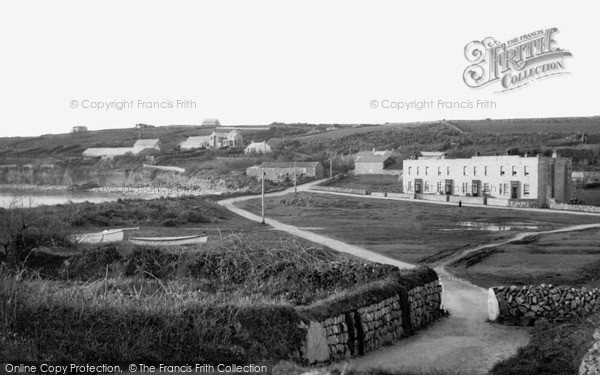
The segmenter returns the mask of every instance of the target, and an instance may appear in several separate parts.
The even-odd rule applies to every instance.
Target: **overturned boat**
[[[71,236],[71,240],[75,242],[82,243],[103,243],[118,242],[123,241],[124,237],[124,229],[113,229],[111,230],[105,230],[101,232],[93,233],[89,233],[79,234]]]
[[[132,244],[140,245],[161,246],[173,246],[186,245],[199,244],[206,243],[208,238],[208,234],[202,233],[204,234],[195,235],[172,237],[130,237],[129,240]]]

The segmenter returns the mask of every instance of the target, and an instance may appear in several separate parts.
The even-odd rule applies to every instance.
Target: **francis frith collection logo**
[[[514,38],[502,43],[491,37],[486,38],[480,41],[473,41],[466,45],[464,52],[466,59],[472,64],[465,69],[463,76],[464,81],[469,87],[478,88],[496,82],[501,86],[500,92],[508,91],[525,86],[541,78],[568,73],[565,69],[564,57],[572,56],[570,52],[559,48],[554,37],[558,31],[557,27],[539,30]]]

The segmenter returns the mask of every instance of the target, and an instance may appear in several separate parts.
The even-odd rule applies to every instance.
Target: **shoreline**
[[[163,197],[197,196],[216,195],[222,195],[248,192],[245,190],[228,190],[224,191],[215,189],[205,189],[198,187],[168,186],[101,186],[82,189],[74,185],[45,185],[23,184],[0,184],[0,192],[5,193],[26,194],[44,194],[44,193],[61,195],[66,194],[96,195],[101,196],[127,197],[136,196],[141,198],[146,197],[158,198]]]

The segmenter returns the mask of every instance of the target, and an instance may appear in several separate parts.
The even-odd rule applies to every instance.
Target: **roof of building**
[[[114,147],[112,148],[89,148],[83,151],[83,156],[89,156],[93,157],[104,156],[116,156],[125,155],[128,153],[134,153],[134,148],[130,147]]]
[[[419,153],[422,155],[420,156],[427,158],[444,158],[446,154],[447,153],[441,152],[427,152],[423,151]]]
[[[390,157],[393,153],[393,151],[383,150],[385,151],[377,151],[373,149],[372,151],[360,151],[353,155],[356,158],[367,156],[377,156],[390,155]]]
[[[249,149],[247,148],[261,147],[270,146],[267,141],[264,141],[260,142],[252,142],[245,148]]]
[[[366,151],[355,154],[355,163],[383,163],[392,156],[393,152],[391,151]]]
[[[161,141],[158,139],[140,139],[135,142],[135,143],[133,147],[136,148],[154,148]]]
[[[217,128],[212,131],[218,135],[224,135],[226,136],[233,132],[238,132],[238,130],[234,129],[221,128]]]
[[[209,141],[209,135],[205,135],[203,136],[191,136],[189,137],[185,140],[178,144],[181,146],[187,146],[200,145]]]
[[[321,163],[317,162],[264,162],[258,167],[261,168],[294,168],[294,164],[297,168],[314,168]]]

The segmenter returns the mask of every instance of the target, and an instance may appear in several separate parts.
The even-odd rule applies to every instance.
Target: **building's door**
[[[422,193],[422,179],[415,179],[415,193]]]
[[[519,187],[519,183],[516,181],[511,181],[511,188],[510,193],[511,199],[518,199]]]
[[[479,196],[480,190],[480,181],[478,180],[472,180],[472,190],[471,192],[473,197]]]
[[[453,186],[453,180],[449,179],[446,179],[445,182],[445,189],[444,191],[446,195],[450,195],[452,194]]]

